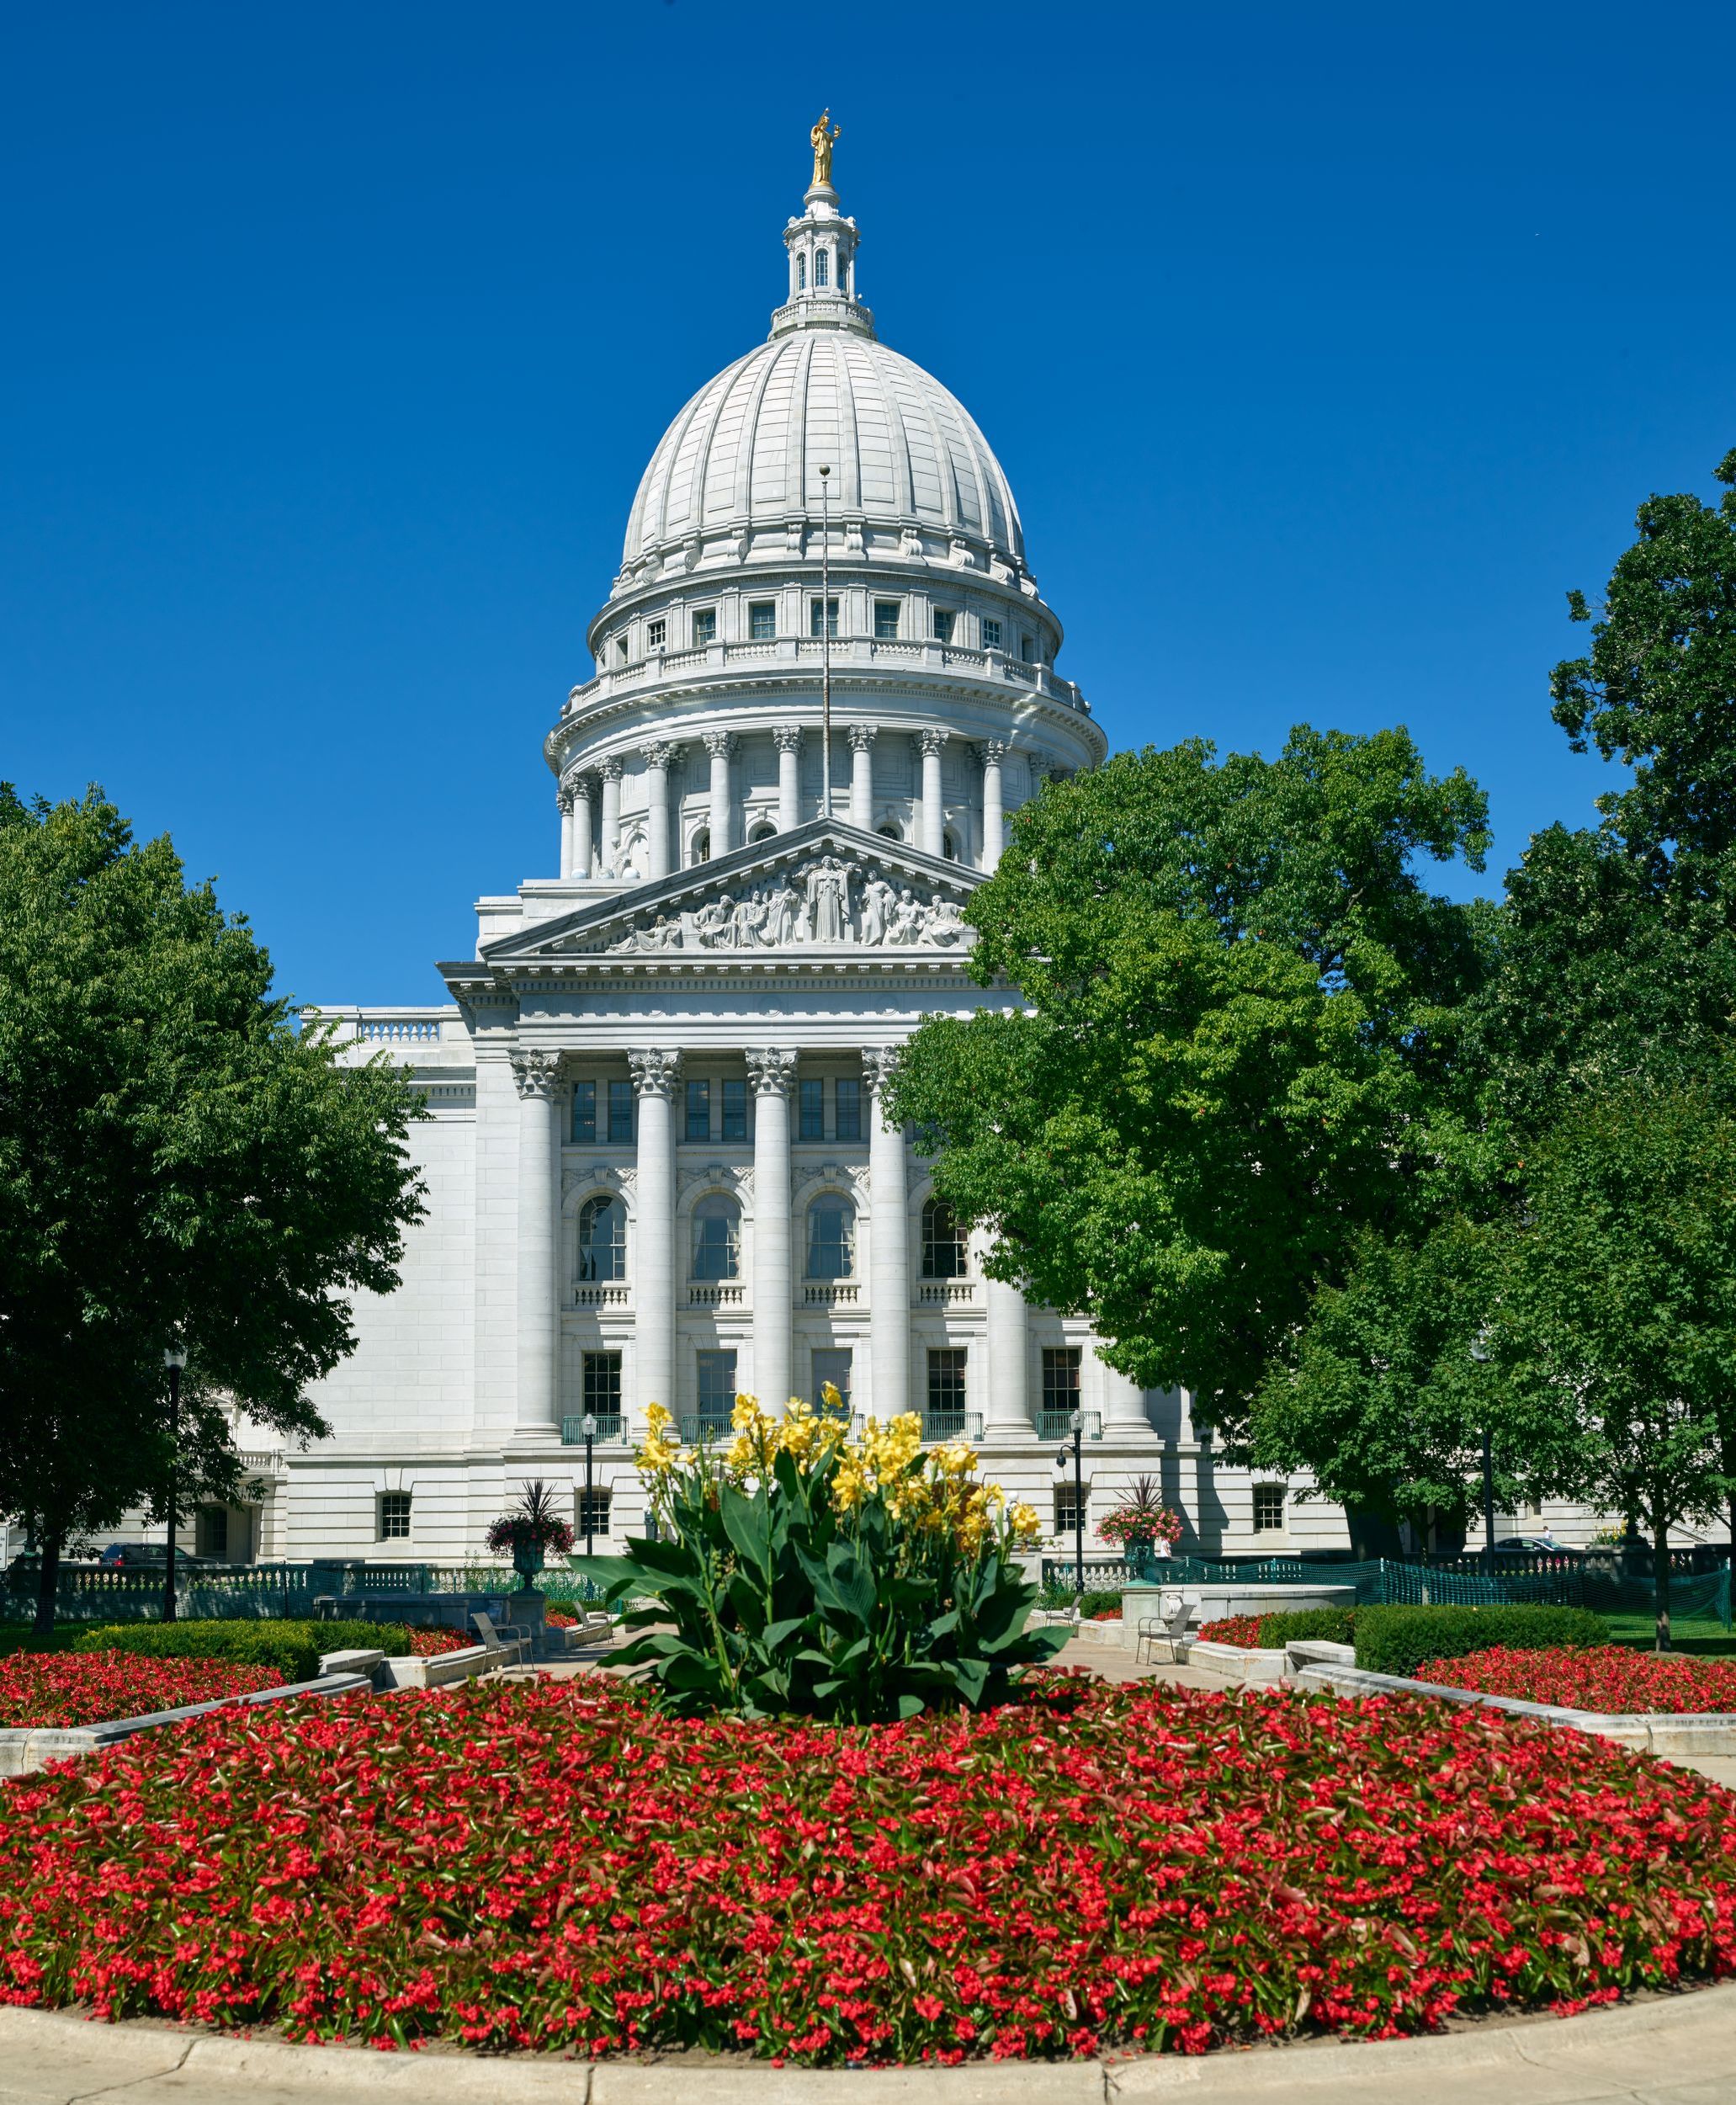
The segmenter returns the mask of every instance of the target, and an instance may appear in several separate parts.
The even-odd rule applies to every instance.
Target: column
[[[850,824],[867,832],[873,830],[873,805],[872,751],[877,727],[863,724],[851,724],[847,734],[852,753],[850,796]]]
[[[618,874],[620,851],[620,785],[625,763],[620,757],[612,757],[602,762],[602,874],[613,877]]]
[[[949,733],[940,728],[929,728],[917,735],[921,757],[921,789],[919,844],[923,852],[939,858],[943,853],[944,817],[942,779],[942,753]]]
[[[573,857],[570,874],[581,879],[588,879],[592,875],[593,856],[592,818],[590,789],[591,777],[587,773],[573,777]]]
[[[557,1406],[556,1360],[559,1323],[556,1275],[556,1231],[560,1191],[560,1135],[556,1104],[560,1055],[553,1051],[526,1049],[511,1055],[519,1099],[518,1243],[517,1430],[520,1435],[545,1433],[555,1428]]]
[[[674,748],[669,742],[655,742],[643,748],[648,805],[649,878],[653,880],[669,876],[672,869],[668,769]]]
[[[633,1264],[635,1375],[632,1403],[633,1433],[643,1432],[647,1406],[655,1401],[676,1415],[675,1321],[675,1162],[673,1098],[680,1063],[679,1052],[659,1048],[630,1051],[627,1059],[637,1095],[638,1132],[636,1158],[637,1215]]]
[[[1019,1287],[992,1278],[985,1281],[985,1339],[988,1359],[988,1391],[984,1436],[989,1440],[1034,1438],[1035,1425],[1030,1407],[1028,1390],[1027,1311],[1025,1298]]]
[[[475,1078],[472,1418],[472,1439],[479,1451],[496,1453],[512,1437],[516,1420],[517,1357],[519,1335],[517,1265],[520,1129],[523,1110],[509,1055],[512,1048],[491,1029],[478,1033]]]
[[[793,831],[800,822],[799,757],[802,732],[799,726],[787,724],[776,726],[772,733],[778,756],[778,831]]]
[[[560,818],[560,848],[558,868],[559,874],[564,878],[571,874],[573,858],[573,816],[575,793],[571,784],[562,782],[557,789],[557,805]]]
[[[1129,1377],[1109,1366],[1094,1343],[1091,1352],[1099,1368],[1099,1389],[1103,1399],[1104,1435],[1106,1441],[1149,1443],[1155,1438],[1147,1409],[1144,1390]]]
[[[870,1358],[873,1414],[883,1423],[910,1409],[910,1293],[905,1150],[903,1130],[887,1125],[884,1114],[884,1090],[898,1055],[895,1047],[863,1052],[863,1075],[870,1091]]]
[[[983,843],[979,865],[985,872],[992,873],[996,868],[1003,848],[1005,834],[1002,776],[1002,763],[1007,750],[1006,742],[990,739],[979,747],[983,766]]]
[[[709,855],[714,861],[729,852],[734,844],[731,816],[730,762],[738,742],[735,733],[715,731],[704,734],[703,743],[709,757]]]
[[[790,1208],[791,1147],[789,1095],[797,1067],[797,1055],[793,1050],[749,1050],[746,1058],[755,1094],[753,1178],[754,1239],[752,1332],[755,1390],[764,1409],[780,1416],[793,1390],[792,1346],[794,1283]]]

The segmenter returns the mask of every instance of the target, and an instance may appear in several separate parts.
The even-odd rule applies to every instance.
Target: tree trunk
[[[1670,1609],[1670,1573],[1668,1518],[1655,1505],[1652,1513],[1656,1624],[1654,1650],[1660,1654],[1671,1651]]]
[[[36,1612],[32,1635],[35,1642],[45,1643],[52,1639],[56,1619],[58,1571],[62,1539],[61,1531],[44,1527],[41,1537],[41,1558],[38,1584]]]

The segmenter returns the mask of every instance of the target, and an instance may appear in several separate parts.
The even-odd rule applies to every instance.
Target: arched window
[[[815,283],[816,287],[826,287],[829,283],[829,261],[830,252],[828,249],[822,247],[816,250],[815,258]]]
[[[751,836],[751,842],[756,844],[775,837],[776,829],[768,823],[762,823],[755,827]]]
[[[697,1281],[732,1280],[739,1276],[741,1207],[733,1199],[723,1194],[714,1194],[700,1200],[693,1210],[692,1277]]]
[[[958,860],[958,853],[956,837],[952,832],[948,832],[943,834],[942,843],[942,852],[946,859]]]
[[[579,1215],[579,1278],[582,1282],[620,1280],[624,1278],[626,1236],[626,1213],[620,1198],[600,1193],[586,1201]]]
[[[708,862],[710,858],[710,839],[709,829],[701,829],[693,837],[690,861],[695,865]]]
[[[807,282],[806,258],[804,254],[799,254],[797,258],[797,288],[799,291],[805,290]]]
[[[878,835],[899,843],[902,838],[901,830],[895,822],[889,821],[878,827],[877,830]]]
[[[946,1201],[931,1197],[924,1205],[921,1216],[921,1277],[929,1279],[950,1279],[964,1276],[967,1269],[966,1239]]]
[[[852,1278],[855,1254],[855,1208],[849,1199],[830,1193],[815,1200],[809,1210],[806,1277],[817,1281]]]

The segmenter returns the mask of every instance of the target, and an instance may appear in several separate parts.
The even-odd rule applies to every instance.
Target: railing
[[[732,1435],[732,1422],[729,1413],[685,1415],[679,1421],[680,1438],[684,1444],[693,1445],[730,1438]]]
[[[712,1308],[743,1305],[745,1289],[740,1282],[709,1284],[692,1284],[688,1289],[688,1304],[689,1307]]]
[[[967,1279],[953,1279],[946,1281],[921,1282],[918,1287],[918,1303],[923,1306],[950,1306],[969,1303],[974,1299],[974,1283]]]
[[[276,1479],[287,1475],[286,1458],[283,1450],[241,1450],[237,1458],[244,1471],[250,1476]]]
[[[823,1284],[806,1284],[804,1288],[804,1303],[810,1306],[831,1306],[856,1304],[859,1300],[860,1285],[852,1282],[836,1282]]]
[[[624,1417],[620,1412],[592,1414],[595,1428],[593,1438],[597,1443],[620,1442],[624,1437]],[[563,1444],[570,1446],[584,1445],[583,1415],[574,1417],[563,1417],[561,1422],[561,1438]]]
[[[574,1289],[574,1306],[580,1309],[625,1307],[629,1305],[629,1289],[624,1284],[580,1285]]]
[[[1044,1441],[1071,1441],[1073,1411],[1043,1409],[1038,1412],[1038,1432],[1039,1439]],[[1103,1438],[1103,1420],[1101,1413],[1088,1411],[1081,1412],[1083,1438],[1098,1441]]]
[[[922,1414],[922,1438],[930,1442],[978,1441],[982,1438],[983,1418],[980,1413],[963,1410],[926,1411]]]
[[[363,1018],[357,1025],[358,1035],[364,1039],[397,1042],[438,1042],[442,1035],[440,1022],[436,1020],[393,1019]]]

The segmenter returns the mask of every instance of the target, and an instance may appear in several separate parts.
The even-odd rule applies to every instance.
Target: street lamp
[[[1083,1550],[1084,1528],[1084,1505],[1082,1486],[1082,1437],[1085,1414],[1076,1407],[1070,1414],[1068,1422],[1071,1438],[1075,1495],[1074,1504],[1075,1560],[1075,1594],[1081,1600],[1085,1590]],[[1064,1445],[1061,1459],[1064,1458],[1065,1449]]]
[[[164,1348],[162,1359],[168,1374],[170,1396],[170,1453],[168,1478],[167,1555],[162,1619],[166,1624],[177,1621],[176,1585],[176,1553],[178,1430],[180,1377],[188,1360],[185,1344],[178,1335]]]
[[[586,1460],[585,1490],[585,1534],[587,1555],[592,1554],[594,1507],[592,1496],[593,1444],[598,1430],[597,1421],[592,1413],[587,1410],[581,1422],[581,1430],[584,1443]]]
[[[1484,1539],[1483,1557],[1485,1576],[1492,1581],[1495,1575],[1494,1527],[1494,1496],[1491,1431],[1486,1416],[1481,1438]],[[1490,1358],[1487,1329],[1479,1331],[1468,1349],[1471,1359],[1479,1367],[1487,1366]]]

